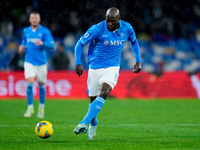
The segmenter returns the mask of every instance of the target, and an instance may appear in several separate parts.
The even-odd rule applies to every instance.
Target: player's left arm
[[[131,42],[131,47],[136,59],[136,65],[135,63],[133,72],[136,73],[140,72],[141,68],[141,61],[140,54],[139,45],[137,39],[135,39],[135,40]]]
[[[132,50],[135,56],[136,60],[136,65],[135,63],[134,68],[133,72],[136,73],[140,72],[141,68],[141,60],[139,46],[138,42],[136,38],[135,33],[132,27],[130,25],[129,36],[128,40],[130,41],[131,47]]]
[[[44,48],[54,49],[54,39],[50,31],[47,29],[45,32],[44,37],[44,41],[40,40],[36,40],[35,45],[42,46],[46,47]]]

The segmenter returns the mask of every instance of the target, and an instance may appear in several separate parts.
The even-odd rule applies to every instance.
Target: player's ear
[[[41,20],[41,17],[38,13],[39,17],[39,24]]]
[[[31,13],[29,17],[29,21],[31,24],[32,13]]]

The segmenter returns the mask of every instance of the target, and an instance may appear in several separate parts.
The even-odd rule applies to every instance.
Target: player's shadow
[[[68,140],[64,141],[60,141],[48,140],[49,141],[45,140],[40,142],[51,143],[69,143],[72,142]]]

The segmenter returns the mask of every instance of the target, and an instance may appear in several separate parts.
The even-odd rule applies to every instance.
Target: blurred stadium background
[[[166,72],[182,72],[191,74],[200,71],[200,66],[199,62],[200,56],[200,0],[193,0],[189,1],[185,0],[181,1],[175,0],[154,0],[150,2],[147,0],[123,0],[119,1],[111,0],[74,0],[70,1],[56,0],[51,0],[42,1],[36,0],[28,1],[24,0],[20,1],[14,0],[15,1],[8,0],[0,3],[0,69],[2,74],[11,70],[18,70],[12,67],[13,62],[12,62],[22,38],[22,32],[24,27],[29,26],[29,15],[31,11],[36,10],[40,12],[41,16],[41,24],[48,27],[51,31],[56,41],[56,46],[54,51],[48,51],[48,64],[49,70],[58,70],[53,64],[52,57],[55,56],[60,45],[64,45],[64,50],[69,60],[67,62],[69,66],[64,70],[74,70],[74,60],[73,53],[76,42],[90,26],[104,20],[106,11],[109,7],[114,6],[120,9],[122,19],[130,23],[133,27],[136,33],[139,42],[141,54],[143,72],[153,74],[159,77]],[[126,43],[122,53],[121,66],[121,70],[128,70],[133,69],[134,60],[134,56],[130,48],[129,43]],[[82,60],[84,69],[88,69],[87,62],[87,47],[84,47]],[[156,80],[149,77],[151,81]],[[191,86],[192,86],[191,82],[187,81]]]
[[[0,2],[0,121],[0,149],[5,150],[13,149],[17,150],[30,149],[57,149],[61,150],[72,149],[95,149],[99,150],[106,149],[160,149],[200,149],[200,122],[199,118],[200,110],[200,104],[196,97],[200,97],[200,54],[200,0],[115,0],[15,0],[5,0]],[[80,79],[74,71],[74,58],[73,54],[75,43],[86,30],[92,25],[104,20],[106,11],[110,6],[114,6],[120,9],[122,19],[131,23],[136,33],[139,42],[141,54],[143,71],[138,74],[131,73],[135,59],[128,43],[127,42],[122,53],[121,68],[118,84],[111,93],[102,110],[98,115],[99,123],[97,133],[97,138],[93,141],[88,141],[86,135],[75,136],[72,131],[88,109],[88,98],[86,94],[87,67],[87,47],[84,48],[82,60],[85,71]],[[22,38],[22,32],[24,27],[29,26],[29,15],[32,10],[36,10],[40,12],[42,21],[41,24],[49,28],[54,36],[56,43],[55,51],[48,51],[48,65],[49,69],[48,78],[46,85],[46,91],[47,101],[45,107],[45,119],[51,122],[54,126],[54,134],[48,139],[42,140],[37,137],[34,132],[34,127],[41,119],[37,118],[35,113],[31,119],[24,119],[23,114],[27,105],[25,101],[26,97],[26,83],[23,72],[23,56],[17,54],[17,50]],[[33,88],[34,92],[34,99],[38,99],[38,90],[36,81]],[[39,101],[34,101],[35,111],[36,113]],[[67,57],[63,55],[58,55],[58,51],[64,51]],[[125,100],[119,101],[119,97]],[[53,66],[57,64],[58,68]],[[62,64],[63,68],[59,68]],[[144,101],[140,99],[148,99]]]

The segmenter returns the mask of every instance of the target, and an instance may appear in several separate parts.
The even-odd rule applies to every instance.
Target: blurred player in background
[[[39,105],[37,117],[40,118],[44,118],[44,114],[45,94],[46,94],[45,89],[45,85],[44,85],[47,79],[47,66],[46,49],[53,49],[54,47],[54,40],[52,35],[49,29],[41,25],[40,24],[40,14],[37,12],[32,12],[29,19],[31,26],[27,27],[23,30],[23,38],[21,44],[19,48],[19,52],[21,53],[25,50],[25,57],[24,70],[25,76],[27,83],[27,98],[28,108],[25,114],[24,113],[24,117],[32,117],[30,116],[34,113],[33,100],[33,83],[36,76],[39,86]]]
[[[88,56],[89,71],[88,74],[87,86],[91,102],[89,105],[89,109],[86,115],[82,121],[78,125],[74,130],[74,133],[78,134],[87,132],[87,128],[86,126],[90,123],[88,131],[88,139],[94,139],[96,135],[97,123],[97,115],[100,111],[108,95],[117,83],[118,78],[119,74],[121,54],[123,48],[126,41],[130,41],[132,49],[136,59],[136,63],[134,66],[133,72],[136,73],[140,72],[141,68],[141,61],[139,47],[135,34],[134,30],[130,24],[124,21],[120,20],[120,11],[116,8],[112,7],[107,10],[106,15],[106,20],[103,21],[96,25],[93,25],[80,39],[77,43],[75,47],[75,60],[76,65],[75,72],[81,77],[83,70],[81,63],[81,57],[82,51],[84,46],[90,43],[89,47]]]

